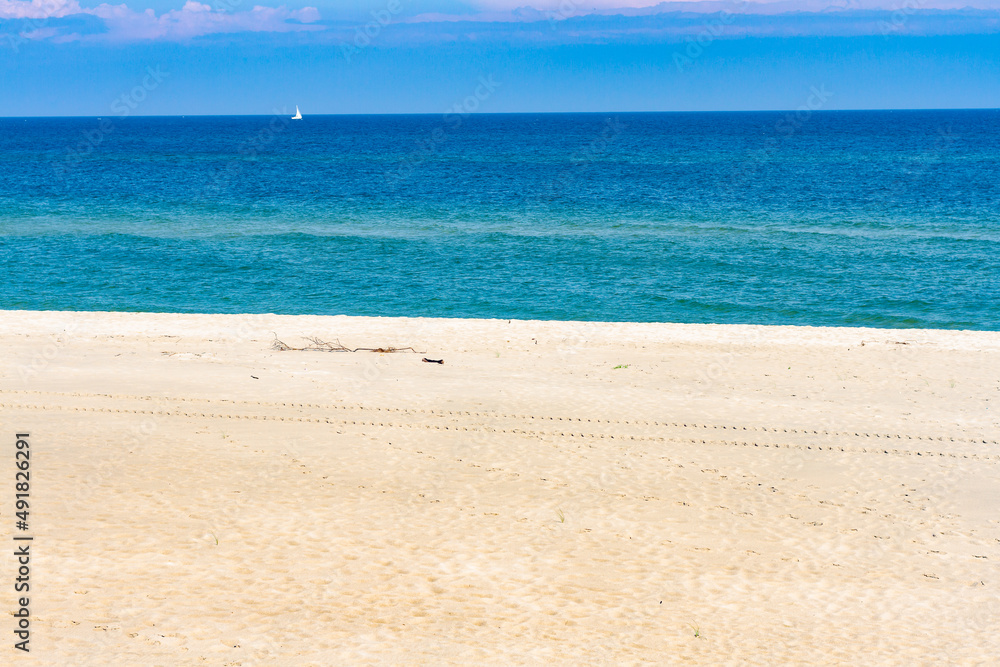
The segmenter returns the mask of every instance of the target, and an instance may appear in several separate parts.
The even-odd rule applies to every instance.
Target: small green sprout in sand
[[[560,508],[557,512],[557,516],[560,522],[561,523],[565,523],[565,517],[564,513]]]
[[[697,638],[702,638],[700,631],[700,626],[690,623],[686,623],[693,631],[693,636]]]
[[[630,366],[626,364],[623,365],[621,364],[614,367],[613,370],[622,369],[626,369]]]
[[[210,533],[213,537],[215,540],[215,544],[218,545],[219,543],[219,542],[218,538],[214,532],[215,531],[210,531]]]

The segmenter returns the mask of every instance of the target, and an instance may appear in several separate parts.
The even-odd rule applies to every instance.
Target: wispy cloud
[[[236,12],[213,11],[209,5],[189,0],[181,9],[166,12],[158,16],[150,9],[140,13],[130,9],[125,5],[101,5],[92,12],[104,20],[108,28],[109,36],[136,39],[164,39],[171,40],[188,39],[208,34],[244,32],[280,32],[320,30],[321,26],[311,25],[321,18],[317,9],[310,7],[298,10],[290,10],[284,7],[255,6],[250,11]]]
[[[35,19],[58,18],[71,15],[84,13],[88,11],[81,8],[77,0],[0,0],[0,19]]]
[[[722,12],[770,15],[801,12],[812,13],[845,11],[850,10],[883,10],[894,11],[902,8],[951,10],[964,9],[1000,9],[1000,0],[693,0],[683,1],[639,0],[531,0],[472,0],[471,4],[480,11],[478,16],[509,16],[513,18],[530,17],[532,12],[551,13],[566,13],[566,7],[573,6],[573,15],[614,14],[630,16],[680,12],[691,13],[713,13]],[[462,17],[469,18],[469,14],[454,14],[455,18]],[[444,17],[447,13],[440,13],[433,16]]]
[[[90,40],[121,41],[166,40],[180,41],[210,34],[227,33],[312,31],[323,30],[323,26],[315,24],[322,18],[315,7],[291,10],[283,6],[275,7],[255,6],[248,11],[236,12],[215,11],[209,5],[190,0],[180,9],[168,11],[158,15],[151,9],[136,11],[124,4],[116,5],[104,4],[91,8],[84,8],[75,0],[0,0],[0,19],[32,19],[31,29],[20,33],[25,39],[53,39],[59,41]],[[61,19],[88,15],[100,19],[105,29],[97,33],[82,34],[74,30],[75,24]]]
[[[726,17],[726,32],[719,38],[858,35],[885,34],[887,24],[894,34],[979,34],[1000,32],[1000,0],[781,0],[757,2],[746,0],[711,0],[655,3],[651,0],[534,0],[529,7],[521,0],[473,0],[466,13],[412,11],[415,5],[389,23],[378,23],[380,45],[471,41],[512,41],[522,43],[583,43],[617,41],[678,41],[700,33],[711,15]],[[284,6],[258,6],[242,11],[224,11],[240,5],[243,0],[229,0],[226,8],[189,0],[181,8],[156,14],[152,9],[134,10],[125,4],[82,7],[77,0],[0,0],[0,33],[16,33],[21,40],[68,41],[184,41],[210,35],[244,33],[318,33],[316,40],[337,44],[349,40],[359,26],[340,20],[323,20],[317,8],[290,9]]]

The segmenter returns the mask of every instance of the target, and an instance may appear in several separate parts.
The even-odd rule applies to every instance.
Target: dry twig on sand
[[[391,347],[393,346],[372,348],[361,347],[352,349],[345,346],[338,340],[331,343],[315,337],[306,337],[310,344],[303,347],[293,347],[278,339],[275,333],[275,337],[270,348],[280,351],[309,351],[332,352],[347,352],[368,351],[380,353],[389,353],[406,352],[419,353],[412,347]]]

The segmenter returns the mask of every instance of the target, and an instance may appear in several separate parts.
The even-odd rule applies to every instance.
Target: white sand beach
[[[265,665],[996,664],[1000,645],[1000,332],[251,315],[188,315],[1,311],[0,420],[6,481],[0,484],[0,605],[14,613],[14,434],[29,433],[31,446],[31,653],[16,656],[23,665]],[[296,348],[312,336],[354,347],[413,347],[418,353],[280,351],[271,348],[275,337]],[[3,655],[13,655],[15,618],[5,614]]]

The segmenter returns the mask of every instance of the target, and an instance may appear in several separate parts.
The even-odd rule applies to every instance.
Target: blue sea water
[[[0,309],[28,309],[315,314],[1000,329],[1000,111],[996,110],[915,111],[357,116],[250,117],[0,118]]]

